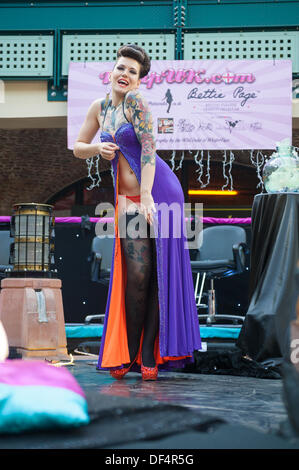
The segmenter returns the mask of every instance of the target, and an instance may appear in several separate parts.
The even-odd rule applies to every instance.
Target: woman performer
[[[193,352],[201,346],[189,253],[184,230],[184,195],[179,180],[166,163],[155,152],[155,141],[152,116],[147,103],[138,90],[142,78],[149,74],[150,60],[146,52],[138,45],[124,45],[117,51],[117,61],[110,75],[111,89],[111,99],[98,99],[91,104],[74,147],[74,156],[86,159],[99,154],[105,159],[111,161],[114,179],[115,213],[115,232],[110,281],[106,307],[105,321],[99,357],[98,368],[108,370],[114,378],[122,378],[130,370],[141,370],[143,380],[156,380],[159,369],[167,369],[171,366],[180,367],[193,360]],[[163,216],[155,207],[162,203],[167,207],[176,202],[178,219],[169,211],[169,233],[163,237],[161,231]],[[146,232],[137,237],[129,235],[129,223],[136,217],[145,222]],[[94,144],[90,143],[100,127],[102,142]],[[171,227],[171,221],[181,230],[181,236],[177,237]],[[120,238],[120,226],[127,228]]]

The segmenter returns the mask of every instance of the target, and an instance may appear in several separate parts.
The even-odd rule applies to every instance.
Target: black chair
[[[111,270],[113,247],[114,238],[104,237],[99,237],[97,236],[93,238],[91,248],[91,255],[89,259],[91,262],[91,281],[98,282],[107,285],[109,284]]]
[[[113,250],[113,246],[114,238],[106,237],[99,237],[97,236],[93,238],[91,248],[91,254],[88,260],[91,264],[91,280],[109,287],[109,285],[111,270]],[[85,323],[89,323],[93,320],[97,320],[102,319],[105,315],[90,315],[85,318]]]
[[[0,230],[0,280],[6,277],[7,277],[7,273],[8,271],[13,269],[13,265],[11,262],[11,250],[14,239],[10,234],[10,231],[4,230]]]
[[[246,232],[242,227],[230,225],[220,225],[211,227],[204,229],[198,239],[198,247],[195,260],[191,260],[192,273],[196,274],[195,291],[194,291],[197,307],[204,307],[208,309],[208,314],[198,314],[199,319],[206,319],[206,323],[210,324],[214,322],[218,319],[226,319],[234,322],[243,321],[245,317],[234,315],[225,315],[216,313],[216,298],[214,286],[214,280],[219,279],[241,273],[246,270],[246,256],[249,251],[246,242]],[[206,279],[210,281],[210,289],[208,292],[208,304],[201,304],[201,300],[203,295],[203,290]],[[202,274],[202,282],[199,290],[199,279]]]

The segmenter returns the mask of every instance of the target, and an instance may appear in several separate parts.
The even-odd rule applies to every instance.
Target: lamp
[[[61,280],[57,278],[57,270],[50,269],[54,263],[54,228],[55,220],[52,214],[52,206],[44,204],[28,203],[22,203],[13,205],[13,214],[11,218],[11,234],[14,238],[13,249],[11,253],[11,263],[14,268],[7,273],[7,277],[1,281],[0,308],[0,319],[5,329],[10,347],[14,348],[21,356],[35,358],[48,357],[60,360],[65,359],[69,360],[66,347],[66,338],[63,307],[61,288]]]
[[[14,267],[12,273],[14,277],[25,277],[29,276],[38,277],[51,277],[53,273],[50,270],[51,264],[54,264],[54,238],[55,234],[54,229],[55,220],[52,216],[52,206],[45,204],[21,203],[13,206],[14,211],[11,220],[11,234],[14,238],[13,263]]]

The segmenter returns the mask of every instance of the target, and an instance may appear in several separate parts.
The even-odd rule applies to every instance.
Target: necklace
[[[111,109],[114,111],[122,104],[122,101],[119,102],[117,106],[116,104],[116,106],[112,104],[112,99],[110,102]]]
[[[111,123],[113,128],[115,128],[116,122],[116,111],[118,107],[122,104],[122,101],[119,102],[117,106],[114,106],[112,103],[112,99],[110,103],[111,109]]]

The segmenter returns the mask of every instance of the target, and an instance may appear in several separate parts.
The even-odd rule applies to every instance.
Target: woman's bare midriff
[[[127,212],[128,210],[133,211],[139,206],[139,202],[132,202],[128,197],[129,196],[136,196],[140,194],[140,186],[134,172],[131,168],[128,162],[121,152],[119,152],[119,213]]]

